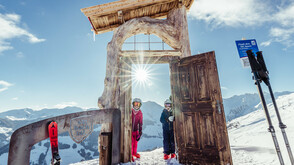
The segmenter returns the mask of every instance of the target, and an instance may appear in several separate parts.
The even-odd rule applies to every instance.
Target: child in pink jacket
[[[132,161],[134,161],[134,157],[139,158],[140,158],[140,154],[138,153],[137,152],[137,144],[140,139],[140,138],[142,135],[143,116],[142,111],[140,109],[142,103],[141,99],[137,98],[134,98],[132,102],[133,107],[132,110]]]

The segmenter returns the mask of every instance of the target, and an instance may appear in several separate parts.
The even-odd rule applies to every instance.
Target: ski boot
[[[171,156],[171,158],[176,158],[176,154],[174,153],[172,153]]]
[[[166,160],[169,159],[169,155],[168,154],[164,154],[164,158],[162,159]]]
[[[135,156],[136,158],[140,158],[140,154],[138,153],[134,154],[136,155],[132,155]]]
[[[135,160],[134,161],[134,156],[132,154],[132,158],[131,161],[134,162]]]

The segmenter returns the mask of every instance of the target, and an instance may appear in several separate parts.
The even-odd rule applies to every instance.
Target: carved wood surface
[[[106,75],[104,83],[104,90],[101,97],[98,100],[98,106],[101,108],[118,108],[122,109],[122,116],[124,127],[122,133],[123,138],[122,142],[125,143],[121,146],[125,149],[121,149],[121,157],[123,162],[131,161],[129,152],[131,151],[130,139],[131,131],[130,113],[131,103],[131,83],[127,84],[130,88],[126,92],[123,82],[128,80],[124,78],[127,73],[123,73],[124,63],[120,55],[122,46],[126,39],[134,35],[142,33],[147,34],[153,34],[157,36],[174,49],[180,51],[182,57],[189,56],[191,55],[187,27],[186,9],[184,5],[179,8],[175,8],[169,12],[166,20],[160,20],[147,17],[132,19],[126,22],[114,31],[112,40],[108,43],[107,50],[107,54]],[[112,128],[108,125],[102,125],[102,131],[110,132]],[[154,63],[160,63],[160,61],[151,61]]]
[[[103,109],[99,110],[87,111],[81,112],[68,114],[50,118],[33,123],[20,128],[13,132],[10,142],[8,160],[8,165],[29,165],[30,161],[30,152],[33,145],[39,142],[48,138],[49,137],[48,132],[48,123],[55,120],[58,124],[58,134],[70,131],[70,122],[71,120],[82,116],[86,116],[91,118],[88,124],[92,124],[113,123],[114,126],[112,134],[112,139],[109,141],[112,142],[112,146],[114,146],[111,151],[112,163],[116,164],[120,162],[120,134],[121,114],[118,109]]]
[[[220,88],[214,52],[210,52],[202,54],[183,58],[179,61],[171,63],[171,78],[172,94],[175,105],[175,129],[176,141],[178,149],[180,163],[187,164],[223,165],[232,164],[230,149],[223,108]]]
[[[145,33],[154,34],[161,38],[165,42],[175,49],[179,49],[182,53],[182,56],[190,56],[190,46],[189,42],[181,42],[185,37],[180,38],[180,34],[185,33],[188,37],[188,32],[186,31],[182,32],[177,30],[178,24],[184,24],[179,22],[187,22],[187,20],[181,20],[185,18],[186,12],[184,7],[173,10],[169,15],[168,20],[160,20],[152,19],[147,17],[130,20],[118,28],[114,33],[112,41],[108,43],[107,50],[107,61],[106,76],[104,84],[104,90],[102,95],[98,101],[98,106],[101,108],[114,107],[118,107],[118,101],[119,91],[118,80],[120,72],[119,63],[120,65],[120,60],[119,55],[122,45],[125,40],[133,35],[141,33]],[[175,15],[180,13],[179,12],[183,12],[179,15]]]
[[[104,90],[102,95],[98,101],[98,107],[103,108],[118,107],[119,86],[118,81],[120,70],[119,66],[120,62],[119,56],[123,42],[128,38],[134,35],[142,33],[152,34],[156,35],[160,38],[166,43],[170,46],[175,49],[180,49],[182,57],[191,56],[189,39],[187,40],[188,36],[187,25],[186,14],[186,10],[184,6],[180,8],[174,9],[169,14],[167,20],[159,20],[146,17],[133,19],[120,26],[114,33],[112,40],[108,43],[107,50],[107,60],[106,77],[104,83]]]

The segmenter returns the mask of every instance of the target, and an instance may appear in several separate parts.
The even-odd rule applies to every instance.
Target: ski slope
[[[268,123],[265,117],[265,114],[263,108],[258,110],[244,116],[235,119],[228,123],[227,122],[232,155],[234,164],[269,165],[275,165],[280,164],[275,149],[271,134],[267,131],[268,127]],[[294,147],[294,121],[293,123],[294,115],[294,94],[287,95],[281,96],[276,100],[278,107],[283,123],[286,124],[288,128],[285,129],[288,137],[289,142],[293,153]],[[283,158],[286,165],[291,165],[289,158],[285,145],[282,134],[279,127],[278,120],[276,116],[273,104],[268,104],[268,108],[272,119],[273,125],[276,131],[276,135],[278,139],[279,145],[281,149]]]
[[[267,130],[268,126],[263,109],[259,109],[244,116],[235,119],[227,123],[232,155],[233,163],[235,165],[275,165],[280,164],[277,156],[271,135]],[[281,96],[276,100],[278,106],[283,123],[287,125],[286,131],[287,133],[289,142],[291,146],[293,153],[294,147],[294,121],[293,123],[294,115],[294,94],[287,95]],[[179,165],[178,161],[174,159],[173,160],[165,161],[163,159],[163,148],[159,148],[152,151],[139,152],[141,155],[141,159],[134,162],[125,163],[122,165],[127,165],[138,164],[142,165],[147,164],[161,165],[166,164]],[[272,104],[268,104],[268,106],[275,129],[276,133],[282,153],[285,165],[291,165],[289,158],[281,132],[278,126],[278,121],[275,114],[274,108]],[[97,164],[99,160],[95,158],[95,160],[88,161],[72,164],[73,165],[92,165]],[[142,141],[137,144],[141,145]]]
[[[135,162],[122,163],[121,165],[133,165],[137,164],[144,165],[164,165],[168,164],[175,165],[180,165],[178,161],[174,158],[175,159],[164,160],[163,157],[163,147],[156,149],[152,151],[138,152],[141,154],[141,158],[140,159],[136,159]],[[97,159],[94,160],[81,162],[80,163],[70,164],[73,165],[97,165],[99,162],[99,160]]]

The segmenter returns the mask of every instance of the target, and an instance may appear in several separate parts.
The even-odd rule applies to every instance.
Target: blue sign
[[[250,39],[252,40],[240,40],[236,41],[236,45],[239,53],[240,58],[247,57],[247,55],[246,51],[251,49],[254,54],[256,55],[256,51],[257,52],[259,51],[256,40],[254,39]]]
[[[256,51],[257,52],[259,51],[256,40],[254,39],[250,39],[252,40],[240,40],[236,41],[236,44],[240,58],[242,64],[244,68],[248,68],[250,65],[246,51],[251,49],[254,54],[256,55]]]

